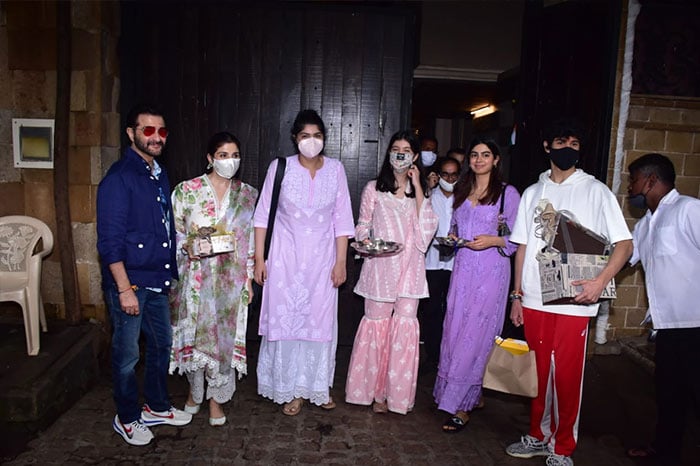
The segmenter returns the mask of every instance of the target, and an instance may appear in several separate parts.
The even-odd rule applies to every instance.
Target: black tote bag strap
[[[504,201],[506,190],[506,189],[508,185],[504,183],[502,186],[502,190],[500,202],[499,216],[502,216],[504,211]]]
[[[279,197],[282,182],[286,167],[286,157],[277,157],[278,162],[273,188],[266,235],[264,246],[264,260],[267,260],[271,241],[272,234]]]

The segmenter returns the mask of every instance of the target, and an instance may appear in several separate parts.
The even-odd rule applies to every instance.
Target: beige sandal
[[[301,411],[304,401],[302,398],[296,398],[291,401],[285,404],[282,409],[283,414],[290,416],[294,416],[298,415]]]
[[[331,410],[336,408],[336,406],[337,406],[332,397],[329,397],[329,402],[324,404],[320,405],[321,408],[325,410]]]

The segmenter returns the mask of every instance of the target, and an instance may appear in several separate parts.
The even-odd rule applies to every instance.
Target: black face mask
[[[628,196],[628,201],[630,205],[638,209],[645,210],[649,207],[648,206],[646,200],[646,195],[643,193],[639,193],[635,195]]]
[[[580,152],[570,147],[565,147],[557,149],[550,149],[549,155],[552,162],[560,169],[564,171],[568,170],[575,165],[578,160]]]

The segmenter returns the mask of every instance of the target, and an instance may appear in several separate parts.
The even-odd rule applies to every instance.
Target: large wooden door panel
[[[327,126],[326,154],[344,163],[356,218],[362,187],[376,175],[390,136],[408,124],[410,112],[411,78],[413,69],[415,14],[411,6],[398,10],[390,5],[335,4],[329,5],[303,2],[251,4],[216,2],[171,2],[165,10],[159,2],[122,2],[122,35],[120,47],[122,84],[121,107],[123,116],[134,103],[141,101],[153,102],[163,109],[171,134],[163,161],[173,183],[199,175],[205,169],[205,143],[214,132],[226,130],[236,135],[242,142],[242,178],[249,183],[260,188],[269,164],[275,157],[293,153],[290,130],[295,115],[302,107],[318,110]],[[340,290],[339,342],[351,344],[356,325],[362,314],[362,300],[352,293],[359,271],[360,262],[354,261],[350,252],[348,258],[348,281]]]

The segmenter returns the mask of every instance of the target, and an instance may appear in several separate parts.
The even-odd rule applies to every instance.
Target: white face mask
[[[445,180],[441,177],[439,179],[439,186],[446,192],[453,192],[456,182],[452,183],[450,183]]]
[[[309,158],[313,158],[320,154],[323,148],[324,144],[323,140],[313,137],[302,139],[298,144],[299,152],[305,157]]]
[[[389,154],[390,158],[390,164],[396,173],[404,173],[409,169],[412,164],[412,155],[407,153],[403,154],[395,152],[392,152]]]
[[[433,165],[435,162],[437,158],[437,154],[435,152],[429,151],[422,151],[421,154],[421,161],[424,167],[428,167]]]
[[[225,159],[213,159],[213,167],[216,173],[220,176],[224,178],[230,179],[235,175],[238,170],[240,166],[240,159],[236,158],[229,158]]]

